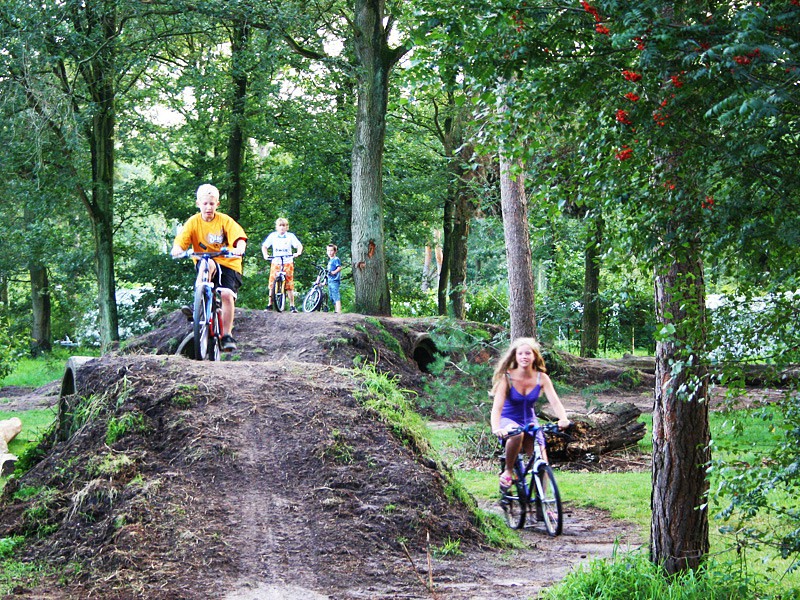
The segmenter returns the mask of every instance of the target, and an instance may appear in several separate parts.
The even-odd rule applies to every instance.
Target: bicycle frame
[[[561,534],[563,526],[563,512],[559,490],[551,467],[542,457],[542,451],[536,437],[539,430],[547,432],[559,432],[557,425],[551,424],[541,427],[532,424],[509,432],[509,437],[527,433],[534,437],[533,454],[526,462],[519,453],[513,470],[517,476],[517,480],[512,487],[517,493],[510,490],[502,492],[501,501],[508,525],[514,528],[523,528],[527,515],[535,510],[535,520],[542,520],[549,536],[556,536]]]
[[[281,312],[284,310],[285,306],[286,296],[285,283],[286,279],[285,264],[285,256],[278,256],[274,257],[268,257],[269,261],[278,258],[281,260],[280,268],[276,273],[275,278],[268,292],[270,296],[271,303],[276,311]]]

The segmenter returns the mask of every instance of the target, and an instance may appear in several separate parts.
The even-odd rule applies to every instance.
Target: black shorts
[[[229,289],[236,295],[243,281],[242,274],[230,268],[215,263],[217,268],[214,278],[214,283],[216,287]],[[199,260],[195,268],[200,264]]]

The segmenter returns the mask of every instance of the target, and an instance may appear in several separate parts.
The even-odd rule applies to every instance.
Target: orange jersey
[[[175,239],[175,244],[186,251],[191,246],[194,252],[218,252],[224,247],[232,250],[235,243],[240,240],[247,240],[247,235],[241,226],[232,218],[225,214],[217,212],[211,222],[204,221],[200,213],[196,214],[189,218]],[[242,261],[240,257],[216,257],[214,260],[220,265],[228,267],[242,274]],[[200,247],[201,242],[206,248]]]

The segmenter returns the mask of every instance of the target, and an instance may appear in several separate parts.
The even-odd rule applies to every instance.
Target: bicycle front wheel
[[[209,340],[209,322],[210,318],[209,309],[209,304],[210,298],[206,295],[206,286],[198,285],[195,291],[195,295],[193,311],[194,356],[195,360],[205,360],[208,354]]]
[[[563,529],[563,512],[561,499],[559,491],[552,468],[548,465],[542,465],[537,473],[534,474],[537,496],[537,504],[541,506],[542,515],[541,516],[548,534],[552,537],[560,535]]]
[[[208,332],[208,341],[206,358],[213,361],[217,361],[221,360],[221,343],[222,317],[221,309],[217,306],[214,310],[213,317],[213,327],[207,328]]]
[[[285,280],[276,279],[271,292],[272,298],[272,305],[276,311],[281,312],[285,309]]]
[[[303,308],[304,312],[311,312],[319,310],[322,300],[322,291],[318,286],[314,286],[306,295],[303,302]]]

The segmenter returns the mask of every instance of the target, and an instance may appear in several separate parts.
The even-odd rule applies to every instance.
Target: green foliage
[[[390,333],[379,319],[372,317],[366,317],[365,321],[374,327],[377,331],[378,336],[381,342],[390,350],[405,360],[405,353],[396,337]]]
[[[431,550],[432,555],[437,558],[445,558],[462,556],[463,552],[461,549],[459,539],[452,539],[448,537],[441,546],[434,546]]]
[[[126,412],[119,416],[113,416],[108,420],[106,428],[106,444],[111,445],[124,436],[130,433],[146,434],[150,430],[146,417],[142,413],[136,412]]]
[[[724,572],[717,571],[711,566],[696,571],[686,570],[669,579],[659,566],[652,563],[644,550],[622,555],[617,549],[610,560],[593,560],[586,566],[580,565],[561,582],[543,592],[541,600],[615,600],[621,598],[633,600],[651,600],[656,598],[667,600],[735,600],[746,597],[758,598],[758,587],[744,579],[731,581]]]
[[[10,558],[19,547],[22,546],[25,540],[24,536],[14,536],[6,538],[0,538],[0,561]]]

